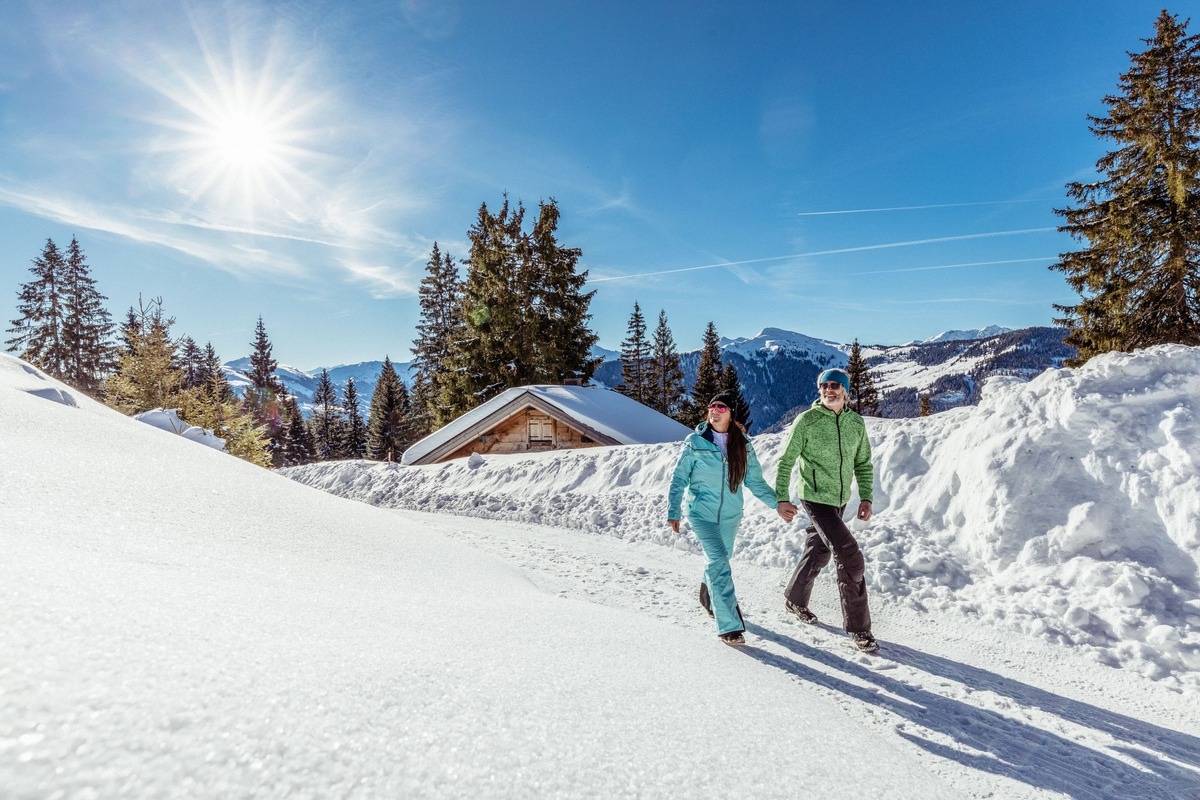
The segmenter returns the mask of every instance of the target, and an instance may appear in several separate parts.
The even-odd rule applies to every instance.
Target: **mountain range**
[[[881,395],[880,417],[915,417],[919,412],[919,394],[929,393],[935,411],[978,403],[983,381],[994,375],[1010,375],[1028,379],[1074,355],[1074,350],[1063,343],[1062,329],[1038,327],[1015,330],[994,326],[973,330],[946,331],[928,339],[895,346],[865,345],[860,348]],[[754,337],[720,340],[721,357],[735,366],[751,411],[751,431],[757,433],[779,430],[815,398],[816,377],[823,369],[846,366],[852,346],[777,328],[766,328]],[[330,378],[340,391],[352,376],[361,399],[360,409],[365,413],[382,368],[381,360],[328,368]],[[280,364],[275,373],[304,409],[310,405],[322,368],[306,371]],[[592,355],[603,360],[592,379],[595,384],[610,389],[621,384],[621,363],[617,352],[596,347]],[[249,357],[225,363],[226,376],[239,395],[249,384]],[[700,350],[680,354],[686,385],[694,383]],[[397,373],[409,386],[412,382],[412,363],[394,362]]]

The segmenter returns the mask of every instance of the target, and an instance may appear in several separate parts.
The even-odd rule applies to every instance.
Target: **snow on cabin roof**
[[[684,425],[620,393],[597,387],[550,385],[534,385],[508,389],[480,406],[464,414],[437,431],[411,445],[403,454],[401,463],[408,465],[418,463],[450,442],[480,426],[490,429],[521,409],[538,401],[556,409],[564,418],[599,434],[617,444],[649,444],[682,440],[691,430]],[[502,412],[502,418],[490,419]]]

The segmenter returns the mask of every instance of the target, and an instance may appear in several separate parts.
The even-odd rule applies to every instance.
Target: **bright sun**
[[[273,138],[270,121],[248,112],[233,113],[226,118],[214,120],[211,145],[215,155],[231,169],[247,171],[254,170],[278,157],[279,143]]]
[[[159,150],[172,154],[166,173],[176,188],[196,205],[224,216],[247,220],[283,209],[295,210],[315,194],[311,170],[320,157],[305,145],[310,138],[310,120],[321,115],[321,97],[310,88],[311,75],[304,58],[278,38],[271,38],[265,47],[251,47],[236,35],[227,43],[219,43],[197,29],[202,59],[186,67],[177,56],[170,59],[174,74],[164,80],[147,80],[176,107],[173,113],[154,120],[172,133],[160,139]]]

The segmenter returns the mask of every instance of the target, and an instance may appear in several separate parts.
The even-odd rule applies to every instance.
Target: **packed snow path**
[[[758,669],[782,671],[796,679],[797,691],[817,693],[832,700],[850,718],[904,745],[933,755],[924,763],[964,797],[1031,798],[1200,798],[1200,726],[1188,695],[1088,661],[1055,645],[1003,634],[990,625],[958,627],[895,603],[874,602],[875,630],[883,649],[873,656],[853,652],[841,627],[831,567],[820,575],[812,606],[822,621],[816,626],[802,625],[782,610],[782,591],[788,571],[735,563],[735,580],[748,628],[748,646],[739,651],[757,664],[744,675],[751,682]],[[466,518],[444,527],[445,516],[432,515],[446,534],[511,561],[545,591],[637,612],[710,638],[714,648],[720,648],[714,625],[695,600],[704,559],[692,553],[547,526],[495,522]],[[793,746],[813,752],[813,758],[838,745],[823,738],[820,721],[797,720]],[[404,518],[403,527],[431,525],[419,512],[395,511]],[[732,713],[737,713],[737,686],[730,686]],[[871,769],[869,755],[864,754],[863,769]]]

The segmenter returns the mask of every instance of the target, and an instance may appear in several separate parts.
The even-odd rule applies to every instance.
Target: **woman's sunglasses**
[[[719,412],[725,412],[729,410],[729,408],[726,404],[722,403],[713,403],[708,405],[708,409]]]

